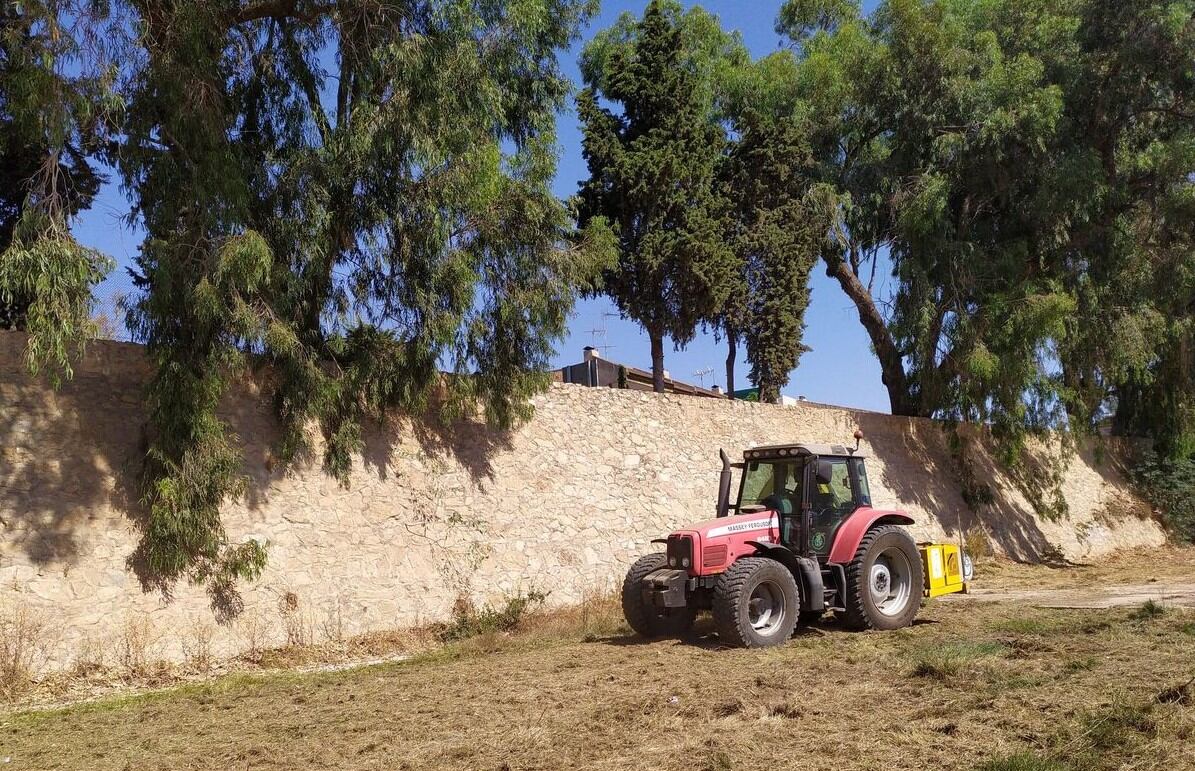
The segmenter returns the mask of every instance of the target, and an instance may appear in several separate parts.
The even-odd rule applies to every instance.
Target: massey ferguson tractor
[[[638,634],[653,637],[687,634],[700,610],[711,610],[719,637],[727,644],[745,647],[774,646],[788,640],[798,622],[810,622],[833,610],[853,629],[891,630],[911,625],[923,597],[966,590],[961,550],[955,544],[916,544],[904,526],[915,522],[904,511],[873,509],[863,455],[857,450],[861,432],[855,432],[856,448],[823,444],[798,444],[758,447],[745,451],[743,462],[732,464],[723,450],[716,518],[671,533],[662,543],[667,551],[643,556],[629,569],[622,588],[622,605],[627,622]],[[737,499],[730,502],[732,468],[741,470]]]

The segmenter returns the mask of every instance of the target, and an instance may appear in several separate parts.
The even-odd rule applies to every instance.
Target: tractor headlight
[[[676,569],[680,568],[688,569],[692,563],[693,557],[693,539],[690,535],[674,534],[667,539],[667,563],[670,568]]]

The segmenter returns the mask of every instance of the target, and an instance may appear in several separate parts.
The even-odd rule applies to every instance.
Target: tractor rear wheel
[[[881,525],[868,531],[862,540],[853,559],[846,569],[845,619],[848,627],[858,630],[891,630],[910,626],[919,608],[923,590],[923,576],[920,556],[914,540],[904,528],[896,525]]]
[[[800,614],[800,593],[794,577],[787,567],[772,559],[760,557],[747,557],[738,560],[722,574],[714,588],[712,603],[713,616],[719,636],[723,643],[739,647],[756,648],[783,644],[792,634]]]
[[[644,601],[642,589],[643,579],[648,575],[666,566],[666,555],[658,552],[640,557],[627,572],[622,588],[621,597],[624,616],[629,626],[640,635],[647,637],[681,636],[689,632],[695,621],[696,609],[692,607],[665,609],[656,607]]]

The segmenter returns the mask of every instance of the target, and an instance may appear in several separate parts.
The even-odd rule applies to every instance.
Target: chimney
[[[594,346],[586,346],[583,350],[583,360],[588,361],[600,358],[600,352]]]
[[[723,393],[722,388],[718,385],[716,384],[711,387],[712,391],[717,394],[721,394]]]

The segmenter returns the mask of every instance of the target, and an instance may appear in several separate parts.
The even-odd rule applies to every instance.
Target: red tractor
[[[732,464],[723,451],[717,517],[677,531],[653,543],[665,543],[666,552],[644,555],[629,569],[622,588],[622,604],[627,623],[639,634],[650,637],[683,635],[692,627],[698,610],[711,610],[719,637],[729,645],[760,647],[781,644],[790,637],[798,621],[813,621],[829,610],[841,615],[852,629],[892,630],[910,625],[919,608],[927,581],[918,545],[904,527],[915,522],[905,512],[872,508],[864,459],[857,448],[838,445],[798,444],[757,447],[744,452],[744,462]],[[737,500],[730,502],[731,468],[741,469]]]

